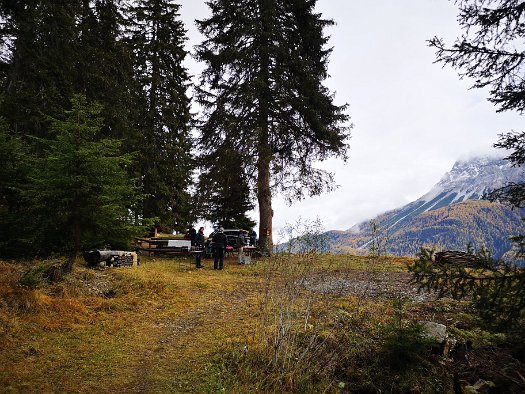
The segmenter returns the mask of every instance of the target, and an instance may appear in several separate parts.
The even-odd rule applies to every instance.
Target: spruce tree
[[[67,107],[70,99],[75,92],[75,74],[78,46],[77,16],[80,10],[80,0],[64,1],[45,0],[31,1],[22,0],[14,2],[3,1],[1,4],[4,21],[2,34],[7,34],[6,49],[7,62],[4,59],[5,75],[3,82],[4,99],[0,104],[1,113],[14,131],[20,133],[39,136],[47,136],[48,129],[47,115],[58,117]]]
[[[202,172],[199,177],[198,190],[195,200],[200,217],[213,223],[216,227],[249,229],[255,227],[255,222],[247,216],[247,212],[253,209],[248,181],[242,156],[229,146],[221,146],[214,152],[202,158],[200,165]]]
[[[75,95],[71,101],[71,109],[66,111],[64,120],[55,119],[50,123],[55,139],[38,139],[38,143],[42,144],[41,155],[35,158],[31,176],[22,194],[30,211],[28,216],[32,218],[29,229],[34,238],[32,243],[35,248],[31,252],[43,255],[58,251],[67,251],[76,254],[84,248],[102,247],[109,243],[112,247],[127,247],[133,235],[143,229],[129,218],[132,207],[138,197],[137,191],[124,168],[132,163],[130,154],[121,154],[121,141],[99,137],[103,122],[100,116],[101,108],[99,104],[88,102],[84,95]]]
[[[196,49],[196,58],[206,64],[197,92],[197,99],[204,110],[204,118],[201,126],[200,149],[209,154],[225,143],[231,144],[235,150],[242,153],[248,174],[253,174],[249,182],[257,196],[260,216],[259,227],[261,246],[267,254],[272,251],[272,185],[287,196],[290,201],[308,195],[316,195],[333,187],[333,175],[313,167],[314,162],[333,156],[346,158],[348,133],[346,105],[338,106],[333,103],[333,97],[323,83],[327,76],[327,63],[331,49],[326,47],[328,40],[323,31],[334,22],[322,18],[315,10],[316,0],[215,0],[207,2],[212,12],[211,18],[196,22],[205,39]]]
[[[135,118],[137,132],[134,143],[137,147],[139,155],[135,172],[141,177],[142,187],[145,197],[142,206],[141,215],[147,218],[158,217],[163,225],[180,230],[185,229],[191,221],[191,199],[189,191],[191,181],[192,165],[190,135],[190,100],[187,94],[187,89],[190,79],[183,62],[187,54],[183,47],[187,37],[178,13],[180,6],[169,0],[141,0],[134,3],[127,12],[130,42],[134,55],[134,71],[136,87],[135,107],[137,111]]]
[[[27,233],[26,229],[28,222],[32,219],[26,217],[27,211],[22,198],[21,190],[28,180],[29,170],[29,162],[28,158],[29,150],[20,137],[20,136],[12,132],[3,118],[0,118],[0,257],[16,257],[22,251],[28,250],[31,246],[25,239]]]
[[[0,74],[5,93],[0,108],[14,130],[24,134],[46,136],[49,130],[48,116],[60,116],[74,93],[80,93],[103,104],[105,124],[103,128],[106,135],[115,138],[124,138],[132,131],[131,114],[136,112],[132,106],[132,55],[122,39],[122,17],[117,0],[107,0],[58,2],[46,0],[41,0],[34,2],[0,2],[0,15],[4,21],[0,28],[4,43]]]
[[[102,115],[104,119],[103,132],[107,137],[120,139],[124,139],[124,150],[133,151],[136,147],[131,146],[131,137],[134,133],[133,116],[137,109],[133,107],[133,64],[132,53],[124,39],[122,11],[119,6],[120,1],[113,0],[84,1],[78,23],[78,48],[76,69],[72,70],[76,76],[76,92],[84,94],[89,100],[101,103],[103,107]]]

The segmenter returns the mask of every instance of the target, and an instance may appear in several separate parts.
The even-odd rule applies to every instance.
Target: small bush
[[[409,369],[416,363],[421,362],[422,356],[426,351],[429,344],[429,340],[423,337],[423,327],[416,323],[404,321],[404,308],[405,300],[401,297],[394,299],[394,313],[390,321],[385,327],[385,338],[383,354],[383,358],[392,370],[399,371]]]
[[[392,370],[399,371],[412,368],[414,364],[421,362],[422,358],[427,351],[428,345],[428,340],[424,339],[422,335],[422,327],[414,323],[409,323],[401,327],[393,325],[387,327],[387,334],[385,342],[383,355],[385,362],[389,365]]]
[[[20,282],[21,285],[29,288],[34,289],[44,286],[48,282],[46,274],[52,265],[51,263],[42,262],[32,267],[21,277]]]

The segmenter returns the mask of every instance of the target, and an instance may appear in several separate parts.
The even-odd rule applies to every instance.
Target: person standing
[[[191,227],[189,231],[189,237],[191,242],[191,246],[196,246],[196,235],[197,233],[194,227]]]
[[[253,228],[250,231],[249,236],[250,242],[250,246],[255,246],[256,244],[256,242],[257,234]]]
[[[195,256],[196,268],[203,268],[203,266],[201,263],[202,254],[204,247],[205,238],[204,237],[204,227],[200,227],[199,231],[198,232],[195,237],[195,246],[197,250],[197,252]]]
[[[214,246],[214,268],[215,270],[219,269],[222,270],[224,261],[224,252],[227,241],[224,231],[221,226],[214,235],[212,239]]]
[[[245,236],[244,230],[240,230],[239,233],[237,242],[238,244],[238,263],[240,264],[244,264],[244,255],[243,250],[244,252],[244,247],[246,244]]]

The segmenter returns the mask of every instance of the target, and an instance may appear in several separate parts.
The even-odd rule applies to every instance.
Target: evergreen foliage
[[[200,31],[206,38],[196,49],[196,57],[206,65],[197,90],[197,99],[204,110],[204,121],[201,125],[200,147],[205,154],[212,154],[218,147],[228,143],[243,156],[251,188],[256,192],[259,205],[261,246],[267,251],[271,251],[272,210],[271,206],[272,188],[282,191],[290,200],[303,197],[304,193],[316,195],[334,187],[332,174],[314,167],[313,162],[333,156],[346,158],[348,130],[344,125],[349,119],[345,113],[346,105],[338,106],[333,103],[333,97],[323,83],[327,76],[327,63],[331,49],[324,48],[329,40],[322,31],[334,22],[323,19],[315,11],[316,0],[285,1],[281,0],[234,1],[214,0],[208,3],[212,12],[211,18],[197,22]],[[269,230],[269,238],[265,234],[263,229]]]
[[[132,146],[131,135],[135,134],[133,119],[134,110],[133,103],[133,91],[138,88],[133,82],[133,59],[132,52],[123,37],[123,16],[117,0],[99,0],[90,2],[83,2],[78,24],[78,43],[79,49],[77,65],[75,72],[76,78],[76,91],[86,95],[87,99],[99,102],[103,108],[101,114],[104,119],[102,130],[106,137],[124,140],[124,147],[127,152],[137,150],[137,146]]]
[[[213,153],[203,158],[201,165],[202,171],[199,177],[198,190],[195,202],[201,216],[219,227],[230,228],[241,228],[246,229],[255,227],[255,222],[248,217],[245,213],[255,208],[250,198],[251,196],[242,156],[232,148],[228,146],[221,146]]]
[[[179,6],[168,0],[129,2],[115,0],[31,1],[0,1],[0,116],[6,119],[0,131],[5,138],[0,149],[9,152],[4,161],[6,165],[0,187],[5,194],[0,202],[2,246],[9,244],[11,250],[42,254],[68,249],[67,242],[58,241],[64,235],[56,233],[51,241],[51,232],[62,231],[66,221],[52,214],[42,228],[38,225],[43,219],[44,202],[52,199],[59,206],[67,206],[74,197],[60,191],[53,197],[41,195],[34,201],[28,190],[46,179],[35,171],[30,182],[26,177],[33,166],[41,166],[48,171],[49,181],[54,185],[51,154],[59,154],[65,160],[66,151],[58,149],[65,137],[57,122],[73,120],[63,118],[73,97],[101,103],[99,115],[104,122],[91,125],[98,130],[92,140],[84,140],[86,144],[104,140],[100,154],[114,155],[115,145],[125,162],[131,153],[137,152],[136,159],[122,167],[126,173],[123,179],[136,178],[146,198],[114,201],[128,216],[130,208],[135,221],[157,218],[168,227],[185,227],[190,220],[191,155],[189,99],[186,94],[189,77],[183,67],[185,32],[177,14]],[[105,243],[124,245],[123,239],[116,241],[116,234],[106,234],[109,228],[117,228],[109,221],[105,231],[84,231],[83,245],[103,245],[101,239],[106,237]],[[92,212],[103,211],[109,206],[101,198]],[[124,185],[116,181],[115,188],[119,190]],[[59,221],[53,230],[51,224],[55,218]],[[24,237],[15,229],[24,227]],[[122,238],[129,236],[130,231],[122,231]],[[23,196],[18,193],[26,186]],[[44,189],[51,193],[49,185]]]
[[[83,93],[91,100],[98,100],[104,107],[105,135],[115,138],[123,138],[130,127],[131,102],[132,80],[131,55],[121,38],[122,17],[116,0],[76,1],[62,2],[40,0],[36,2],[4,2],[0,4],[0,11],[5,22],[0,30],[4,38],[2,66],[4,70],[2,81],[5,92],[4,100],[1,106],[2,112],[13,129],[21,133],[45,137],[49,131],[48,116],[57,117],[68,107],[70,98],[76,93]]]
[[[506,158],[512,162],[514,166],[522,166],[525,162],[525,132],[518,133],[510,132],[512,133],[501,134],[499,141],[495,145],[495,147],[511,150],[511,154]],[[514,207],[519,208],[525,208],[525,182],[509,183],[505,186],[492,192],[486,197],[492,201],[498,201],[509,204]],[[524,236],[519,236],[515,239],[522,249],[521,257],[524,257],[522,240]]]
[[[69,100],[75,91],[75,74],[71,71],[76,69],[76,61],[78,57],[78,32],[76,20],[80,8],[80,0],[64,1],[45,0],[24,1],[4,1],[0,3],[1,13],[5,20],[0,35],[9,38],[5,41],[3,65],[5,72],[2,87],[5,93],[1,107],[2,114],[7,120],[13,131],[43,137],[47,135],[49,125],[45,115],[59,116],[68,105]]]
[[[506,264],[491,258],[489,253],[485,250],[478,252],[475,258],[442,260],[436,258],[435,251],[423,248],[420,253],[418,261],[408,268],[413,274],[412,281],[419,284],[422,289],[437,291],[440,297],[452,297],[456,299],[470,298],[475,308],[486,323],[496,329],[513,330],[518,329],[523,326],[525,315],[525,270],[510,264]]]
[[[429,45],[437,50],[436,55],[438,62],[460,70],[460,76],[474,79],[473,89],[489,87],[490,91],[488,100],[496,105],[498,112],[512,110],[522,114],[525,109],[525,51],[521,44],[525,35],[525,5],[519,0],[459,0],[460,12],[458,20],[465,33],[455,43],[452,47],[447,47],[443,40],[435,37],[429,41]],[[495,147],[513,151],[507,158],[515,165],[522,165],[525,161],[525,133],[502,133]],[[523,198],[525,194],[525,184],[521,183],[509,185],[490,194],[489,199],[507,202],[516,207],[523,207]]]
[[[145,198],[142,204],[141,215],[146,218],[159,217],[162,225],[184,231],[192,221],[189,188],[191,184],[192,160],[190,134],[190,100],[186,92],[189,81],[189,74],[182,64],[187,54],[183,47],[186,40],[184,28],[178,13],[180,6],[169,0],[142,0],[132,4],[127,11],[129,40],[134,56],[134,74],[135,82],[139,88],[136,92],[135,105],[137,112],[134,117],[138,131],[134,143],[138,151],[138,159],[135,168],[136,174],[140,177]]]
[[[9,257],[17,255],[17,250],[24,250],[29,246],[23,240],[24,228],[28,223],[24,220],[25,212],[25,207],[21,197],[21,189],[26,182],[29,172],[29,166],[27,160],[27,155],[28,151],[19,136],[12,132],[3,118],[0,118],[0,255]],[[14,238],[13,234],[19,234]]]
[[[458,21],[464,33],[451,47],[447,47],[443,40],[435,37],[429,41],[429,45],[437,50],[437,61],[460,70],[460,76],[474,79],[473,88],[482,88],[487,87],[491,90],[489,100],[497,106],[499,111],[514,110],[522,113],[525,109],[525,101],[523,94],[525,83],[522,78],[525,72],[525,52],[522,47],[521,43],[525,34],[525,5],[519,0],[461,0],[457,2],[460,8]]]
[[[53,140],[39,139],[43,154],[35,159],[29,180],[22,193],[30,208],[29,216],[33,222],[29,224],[32,236],[33,252],[44,255],[57,250],[72,252],[76,254],[83,249],[101,247],[109,243],[113,247],[127,247],[133,235],[144,230],[130,219],[130,211],[138,197],[137,191],[124,168],[132,163],[131,154],[121,154],[121,144],[119,140],[99,138],[102,122],[100,116],[101,108],[99,104],[87,102],[86,96],[76,95],[71,100],[71,110],[66,111],[65,120],[52,119],[51,128],[56,136]]]

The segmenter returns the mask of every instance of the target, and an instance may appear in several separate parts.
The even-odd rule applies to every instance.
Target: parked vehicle
[[[226,237],[227,241],[227,247],[232,248],[231,251],[237,251],[239,246],[238,243],[238,239],[241,229],[226,229],[223,231]],[[205,243],[205,249],[204,247],[206,257],[212,257],[214,252],[214,247],[212,239],[216,232],[214,230],[209,236]]]

